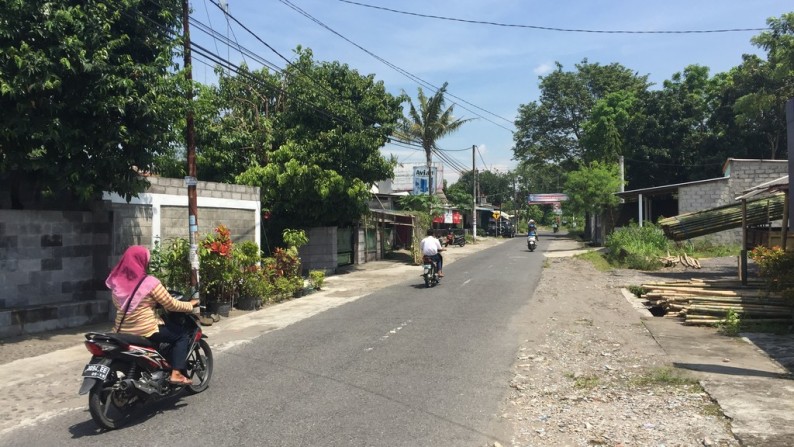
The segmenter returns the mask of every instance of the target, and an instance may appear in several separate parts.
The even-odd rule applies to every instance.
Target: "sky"
[[[558,61],[567,72],[584,59],[602,64],[619,63],[658,85],[692,63],[709,67],[712,75],[740,65],[742,53],[765,54],[749,41],[766,27],[766,20],[794,10],[791,0],[677,0],[655,1],[631,0],[561,0],[555,1],[507,0],[228,0],[229,23],[214,3],[223,0],[191,0],[191,16],[281,69],[288,63],[281,56],[293,61],[296,46],[312,49],[316,61],[340,61],[363,75],[373,74],[395,96],[404,91],[416,102],[418,87],[429,94],[448,81],[447,106],[453,105],[456,118],[472,118],[453,134],[438,141],[437,145],[462,166],[472,167],[472,146],[477,146],[476,168],[507,172],[517,165],[512,153],[514,122],[520,106],[539,99],[539,78],[553,70]],[[237,64],[244,61],[252,68],[262,67],[258,62],[195,28],[191,30],[191,38]],[[386,155],[393,154],[405,167],[424,164],[424,151],[388,144],[381,151]],[[537,27],[571,30],[632,31],[669,31],[755,29],[750,31],[707,33],[593,33],[545,30]],[[213,71],[199,60],[194,62],[194,80],[214,83]],[[459,178],[456,169],[445,162],[444,177],[451,184]],[[456,20],[446,20],[422,16],[436,16]]]

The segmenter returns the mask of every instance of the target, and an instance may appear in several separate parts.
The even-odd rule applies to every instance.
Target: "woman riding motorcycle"
[[[150,258],[149,250],[142,246],[131,246],[125,252],[106,280],[106,286],[111,290],[114,303],[117,309],[116,320],[116,331],[145,337],[155,343],[167,342],[172,345],[169,361],[173,368],[169,381],[177,385],[192,385],[192,381],[181,372],[186,366],[186,358],[191,341],[187,333],[182,327],[175,324],[166,324],[155,314],[155,307],[158,303],[169,312],[191,312],[199,303],[197,299],[186,302],[175,300],[168,292],[158,279],[146,274]]]

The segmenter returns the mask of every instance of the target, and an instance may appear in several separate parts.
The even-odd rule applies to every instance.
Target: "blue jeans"
[[[158,326],[159,331],[148,337],[149,340],[155,343],[167,343],[171,344],[171,349],[169,361],[173,369],[183,371],[186,367],[186,360],[191,343],[189,333],[181,326],[167,321],[166,324]]]

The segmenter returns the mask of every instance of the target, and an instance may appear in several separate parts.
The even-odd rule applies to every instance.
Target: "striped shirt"
[[[157,315],[155,311],[155,307],[158,303],[168,311],[177,312],[190,312],[193,306],[188,302],[184,302],[176,300],[169,294],[162,284],[158,284],[147,296],[142,299],[137,308],[128,313],[124,320],[119,332],[148,337],[159,331],[158,326],[164,323]],[[124,313],[115,299],[113,301],[117,309],[115,327],[118,327]]]

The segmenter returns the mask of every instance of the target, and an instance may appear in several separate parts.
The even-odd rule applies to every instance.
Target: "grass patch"
[[[648,293],[648,289],[645,288],[641,286],[632,285],[628,285],[627,289],[638,298],[641,298],[644,294]]]
[[[589,375],[590,376],[572,377],[574,380],[574,388],[581,389],[591,389],[596,387],[600,384],[600,380],[597,376]]]
[[[723,418],[724,414],[721,408],[718,404],[714,403],[707,403],[703,409],[703,413],[705,416],[709,416]]]
[[[676,369],[671,367],[659,367],[651,370],[631,381],[632,385],[641,386],[664,385],[675,386],[687,386],[698,385],[698,381]]]
[[[661,228],[653,224],[646,224],[641,227],[633,223],[628,226],[618,228],[606,238],[605,245],[608,250],[606,257],[610,264],[616,267],[650,271],[660,269],[663,265],[661,258],[671,255],[676,256],[686,254],[695,258],[705,258],[738,255],[739,251],[739,245],[719,245],[707,239],[693,241],[675,242],[668,240]]]
[[[596,270],[604,272],[609,271],[613,269],[612,265],[609,262],[600,252],[594,251],[588,251],[588,252],[576,255],[573,257],[580,259],[590,262],[596,269]]]

